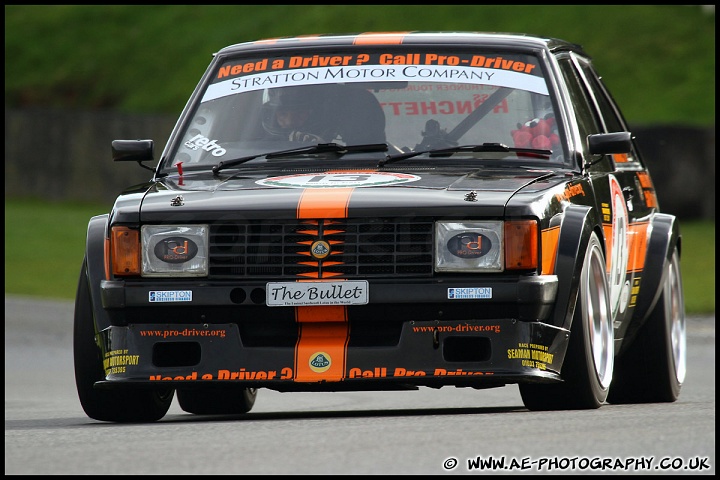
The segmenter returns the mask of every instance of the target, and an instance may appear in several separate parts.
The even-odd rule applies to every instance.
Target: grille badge
[[[330,247],[328,243],[322,240],[319,240],[314,242],[311,246],[310,252],[313,257],[320,260],[326,258],[330,253]]]

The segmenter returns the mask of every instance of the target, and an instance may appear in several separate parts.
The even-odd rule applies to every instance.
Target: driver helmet
[[[285,136],[294,131],[302,131],[315,134],[313,124],[318,102],[317,89],[312,87],[303,87],[295,86],[271,89],[267,90],[267,100],[263,105],[263,126],[267,132],[273,135],[280,135]]]

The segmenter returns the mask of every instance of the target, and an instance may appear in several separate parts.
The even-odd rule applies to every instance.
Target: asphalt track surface
[[[167,416],[155,424],[115,424],[93,421],[83,413],[75,389],[72,361],[72,303],[5,296],[5,475],[126,474],[394,474],[700,474],[715,475],[715,317],[691,317],[688,322],[688,375],[677,403],[634,405],[605,405],[593,411],[533,412],[524,409],[518,389],[514,385],[488,390],[447,388],[400,392],[314,393],[279,393],[261,389],[254,409],[246,415],[214,417],[188,415],[174,402]]]

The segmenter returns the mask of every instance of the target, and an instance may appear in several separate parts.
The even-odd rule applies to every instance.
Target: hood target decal
[[[332,172],[288,175],[268,178],[256,181],[257,185],[285,188],[324,189],[367,187],[388,186],[414,182],[422,178],[411,174],[391,172],[363,171]]]

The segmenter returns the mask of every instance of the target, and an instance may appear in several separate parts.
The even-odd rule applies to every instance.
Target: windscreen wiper
[[[432,156],[449,156],[455,153],[470,152],[511,152],[520,155],[544,158],[549,158],[552,153],[550,150],[525,148],[508,147],[507,145],[500,143],[485,143],[478,145],[467,145],[445,148],[423,150],[394,155],[387,156],[377,164],[378,169],[388,164],[425,154]]]
[[[247,156],[227,161],[220,162],[212,168],[213,174],[217,175],[220,170],[231,167],[236,166],[260,157],[265,157],[266,159],[281,158],[287,156],[306,154],[335,153],[341,156],[350,153],[375,152],[382,152],[388,150],[388,145],[384,143],[374,144],[348,145],[343,145],[335,143],[320,143],[320,144],[301,147],[285,150]]]

